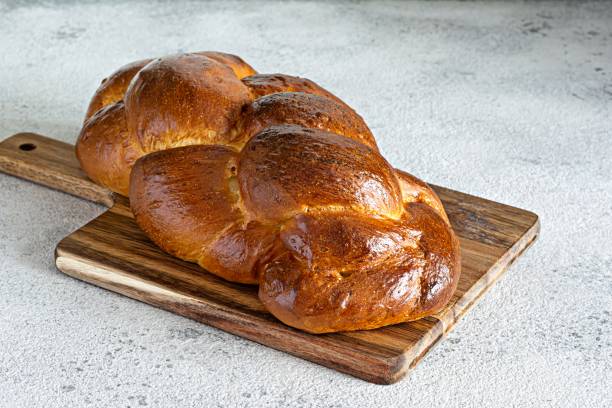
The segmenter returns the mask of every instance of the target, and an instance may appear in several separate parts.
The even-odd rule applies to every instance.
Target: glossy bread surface
[[[284,323],[312,333],[365,329],[416,319],[434,313],[446,304],[456,287],[460,269],[459,244],[446,220],[443,210],[431,205],[433,192],[424,190],[417,194],[410,190],[404,195],[399,177],[378,152],[356,141],[332,133],[290,125],[269,127],[255,136],[239,151],[221,146],[190,146],[156,152],[139,159],[132,172],[130,199],[136,221],[156,244],[169,253],[196,262],[209,271],[230,281],[259,284],[259,296],[266,308]]]
[[[344,102],[309,80],[280,74],[260,75],[238,57],[220,53],[204,52],[160,58],[119,69],[99,90],[94,99],[109,103],[87,118],[77,144],[77,155],[83,168],[93,180],[129,197],[136,222],[161,249],[175,256],[195,263],[229,281],[259,285],[259,297],[266,308],[285,324],[313,333],[368,329],[420,318],[440,311],[455,290],[460,272],[459,246],[440,201],[427,184],[408,174],[395,171],[379,152],[374,137],[362,118]],[[116,93],[126,92],[118,101]]]
[[[151,152],[184,145],[201,144],[221,144],[230,140],[233,127],[243,106],[250,101],[248,91],[230,67],[207,57],[197,54],[185,54],[156,59],[141,69],[133,79],[127,91],[125,99],[128,131],[136,136],[144,151]]]
[[[374,137],[364,121],[356,112],[347,105],[330,98],[314,94],[309,94],[301,92],[280,92],[260,97],[250,104],[243,116],[239,125],[239,137],[243,140],[247,141],[262,130],[274,125],[291,124],[311,129],[320,129],[356,140],[372,148],[378,150]]]
[[[155,151],[190,145],[219,144],[240,147],[254,134],[269,125],[283,123],[292,118],[303,126],[331,130],[375,147],[374,138],[361,117],[334,95],[308,79],[280,74],[259,74],[239,57],[230,54],[208,51],[173,55],[155,59],[147,59],[125,65],[104,80],[94,95],[87,111],[84,124],[76,144],[76,154],[83,168],[94,181],[124,196],[128,195],[129,174],[136,158]],[[288,102],[274,104],[275,115],[269,107],[270,101],[257,99],[264,96],[281,92],[300,93],[289,96]],[[122,110],[122,114],[101,117],[95,114],[112,105],[118,105],[111,111]],[[128,147],[129,153],[111,152],[113,145]],[[303,93],[322,97],[309,103],[304,101]],[[252,113],[258,110],[266,111],[260,115]],[[109,128],[115,129],[112,133],[106,132]],[[107,172],[107,166],[114,167]]]
[[[282,125],[267,128],[250,139],[242,151],[238,176],[246,207],[259,219],[274,220],[282,219],[301,211],[315,211],[319,209],[337,211],[352,209],[378,216],[398,217],[401,211],[400,188],[392,167],[375,151],[363,144],[333,133],[291,125]]]

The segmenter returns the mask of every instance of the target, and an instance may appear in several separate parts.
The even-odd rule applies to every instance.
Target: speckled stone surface
[[[221,50],[239,54],[262,72],[281,72],[306,76],[334,91],[364,115],[391,164],[438,184],[532,210],[541,216],[541,238],[410,376],[392,386],[373,385],[80,282],[57,272],[52,261],[54,246],[63,237],[103,211],[102,207],[0,174],[0,407],[130,406],[393,407],[466,406],[605,407],[612,401],[612,3],[517,4],[505,3],[239,3],[146,2],[134,3],[0,2],[0,138],[28,129],[73,143],[89,99],[101,79],[122,64],[140,58],[190,50]]]

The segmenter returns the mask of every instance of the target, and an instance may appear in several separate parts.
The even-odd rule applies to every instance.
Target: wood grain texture
[[[78,161],[74,152],[74,146],[69,144],[32,133],[18,133],[0,142],[0,171],[44,185],[92,201],[111,207],[114,201],[112,192],[92,182],[81,169]]]
[[[56,250],[56,262],[58,269],[71,276],[286,352],[371,382],[386,384],[396,382],[418,363],[426,354],[482,296],[502,275],[508,267],[533,241],[540,231],[537,214],[441,187],[432,186],[440,197],[461,243],[462,255],[462,273],[456,293],[445,309],[434,316],[419,320],[369,331],[313,335],[285,326],[268,313],[257,299],[257,288],[228,282],[204,271],[198,266],[167,255],[157,248],[135,224],[126,198],[106,194],[85,178],[75,162],[72,146],[27,133],[40,146],[52,146],[53,154],[38,153],[37,160],[26,160],[27,153],[17,155],[10,153],[26,139],[0,142],[0,169],[25,178],[86,198],[107,204],[115,198],[114,205],[106,212],[60,242]],[[53,164],[51,173],[45,171],[46,162]]]

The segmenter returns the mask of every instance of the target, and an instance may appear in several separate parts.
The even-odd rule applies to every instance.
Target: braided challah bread
[[[271,313],[286,324],[313,333],[366,329],[417,319],[437,312],[448,302],[457,285],[460,269],[459,245],[437,196],[425,183],[406,173],[394,170],[380,154],[373,135],[361,117],[341,100],[308,79],[279,74],[261,75],[238,57],[222,53],[202,52],[141,61],[125,66],[102,82],[91,103],[77,145],[77,155],[85,172],[95,181],[120,194],[128,195],[137,224],[165,252],[200,265],[214,274],[231,281],[259,285],[259,298]]]

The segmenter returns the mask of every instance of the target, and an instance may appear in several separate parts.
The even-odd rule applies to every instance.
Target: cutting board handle
[[[73,145],[32,133],[18,133],[0,142],[0,171],[15,176],[65,192],[73,195],[111,207],[114,202],[113,193],[109,190],[96,184],[88,178],[82,170],[76,157]]]

